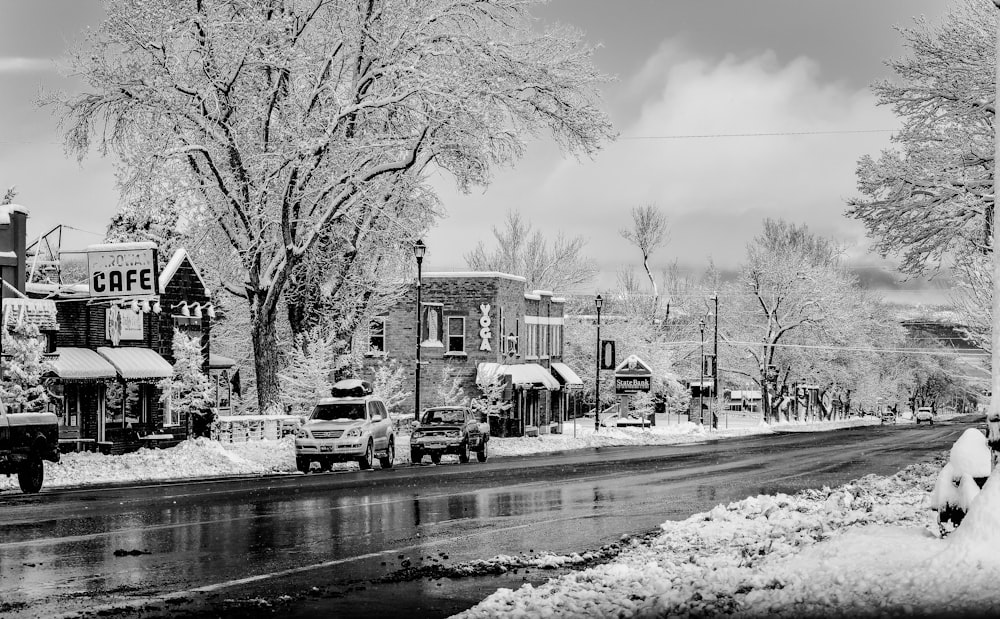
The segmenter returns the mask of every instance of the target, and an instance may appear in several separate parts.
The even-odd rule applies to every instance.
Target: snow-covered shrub
[[[50,398],[48,391],[41,381],[43,375],[53,369],[44,358],[44,345],[37,326],[21,320],[9,331],[3,328],[2,339],[2,349],[5,357],[0,385],[0,395],[10,410],[24,409],[30,411],[42,410],[48,403]]]
[[[939,473],[930,501],[931,508],[938,511],[941,534],[946,535],[961,524],[973,501],[980,492],[977,480],[989,477],[991,470],[991,455],[986,436],[979,430],[972,428],[965,431],[951,448],[949,460]]]
[[[379,365],[375,370],[372,383],[373,395],[381,398],[390,414],[397,413],[399,405],[412,395],[412,391],[405,390],[406,369],[399,361],[394,359]]]
[[[463,382],[461,377],[455,375],[455,370],[450,367],[446,367],[441,372],[439,380],[435,383],[435,405],[440,406],[455,406],[464,405],[469,402],[469,398],[462,387]]]
[[[480,392],[480,396],[472,400],[471,405],[472,409],[487,416],[507,416],[512,404],[504,398],[505,380],[503,375],[497,373],[492,375],[489,379],[477,384]]]
[[[306,413],[312,410],[318,399],[330,396],[331,377],[337,364],[334,336],[315,329],[296,338],[295,342],[286,353],[284,366],[278,372],[278,377],[281,388],[281,400],[283,406],[294,414]],[[280,410],[270,410],[264,414],[285,413]]]

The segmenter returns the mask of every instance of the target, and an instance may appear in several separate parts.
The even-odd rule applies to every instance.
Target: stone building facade
[[[562,362],[564,311],[564,300],[547,291],[526,291],[524,277],[494,272],[432,273],[422,275],[421,305],[419,313],[420,409],[444,404],[442,393],[454,385],[460,388],[463,402],[482,397],[481,386],[495,380],[504,383],[503,397],[510,405],[507,411],[490,420],[494,434],[515,435],[558,432],[576,402],[575,393],[582,384],[574,371]],[[359,345],[366,347],[365,366],[369,379],[380,364],[396,360],[406,369],[406,390],[415,392],[401,405],[401,410],[412,413],[414,408],[418,346],[417,286],[411,286],[399,302],[386,315],[375,318]]]

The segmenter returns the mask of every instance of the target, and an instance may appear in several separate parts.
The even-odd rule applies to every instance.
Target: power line
[[[727,138],[738,137],[767,137],[790,136],[825,135],[861,134],[878,133],[892,133],[899,129],[865,129],[863,130],[830,130],[808,131],[766,132],[736,133],[702,134],[685,134],[650,136],[620,136],[618,140],[660,140],[683,139]]]

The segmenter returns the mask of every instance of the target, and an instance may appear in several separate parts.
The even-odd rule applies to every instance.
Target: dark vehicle
[[[25,493],[36,493],[40,491],[44,478],[44,460],[58,463],[60,455],[58,444],[58,419],[54,413],[8,413],[4,404],[0,401],[0,474],[12,475],[17,473],[20,489]]]
[[[489,425],[481,422],[476,413],[467,407],[456,406],[454,407],[438,407],[427,409],[423,414],[418,425],[411,434],[411,461],[415,464],[419,464],[425,454],[430,455],[432,463],[438,464],[443,454],[457,454],[461,463],[470,462],[470,452],[474,451],[479,462],[486,462],[488,457]]]

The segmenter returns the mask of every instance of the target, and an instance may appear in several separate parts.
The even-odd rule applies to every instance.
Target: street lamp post
[[[712,425],[713,429],[717,429],[717,413],[721,408],[721,402],[719,388],[719,377],[720,367],[718,354],[719,301],[717,292],[711,297],[715,304],[714,334],[713,355],[713,396],[715,400],[716,407],[712,417]],[[726,427],[728,427],[728,412],[726,418]]]
[[[420,380],[421,358],[421,329],[420,320],[421,304],[422,282],[422,263],[426,250],[426,246],[423,241],[418,239],[414,245],[413,250],[417,265],[416,302],[416,355],[415,378],[415,399],[414,414],[415,420],[419,421],[420,415]]]
[[[704,369],[704,332],[706,324],[703,318],[699,322],[701,345],[700,368],[699,391],[699,409],[698,413],[699,419],[699,424],[704,424],[704,376],[705,378]]]
[[[603,303],[602,295],[598,294],[595,299],[597,315],[597,328],[596,345],[595,368],[595,433],[599,431],[600,417],[600,381],[601,359],[600,321],[601,311]]]

